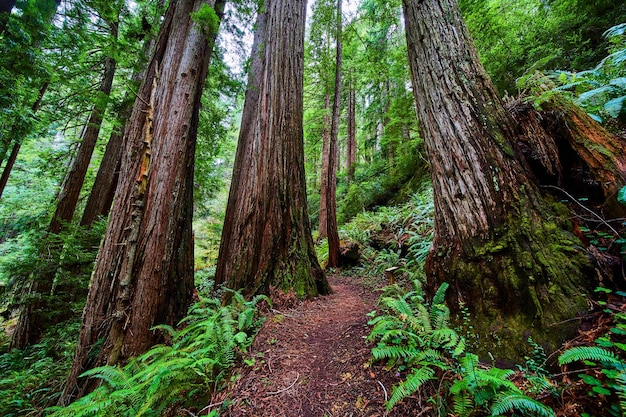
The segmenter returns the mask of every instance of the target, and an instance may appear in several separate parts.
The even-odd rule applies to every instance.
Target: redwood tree
[[[516,151],[515,125],[503,106],[490,80],[480,63],[455,0],[403,0],[409,59],[421,130],[429,157],[435,204],[435,236],[426,266],[430,292],[443,281],[450,282],[450,306],[458,311],[461,301],[469,309],[475,329],[479,336],[481,353],[497,352],[498,356],[509,360],[521,357],[521,347],[529,336],[550,349],[558,347],[565,337],[571,335],[576,324],[571,319],[587,308],[585,296],[591,284],[587,279],[593,270],[577,239],[569,231],[571,225],[561,219],[564,208],[541,193],[534,184],[527,167]]]
[[[337,0],[336,21],[336,52],[334,93],[332,113],[330,137],[328,149],[328,166],[326,182],[326,189],[322,190],[326,195],[325,203],[326,205],[326,230],[328,242],[328,267],[339,267],[339,240],[337,223],[336,178],[338,163],[338,135],[340,111],[340,106],[342,75],[342,4],[341,0]]]
[[[60,401],[65,403],[95,387],[96,381],[79,379],[79,375],[92,367],[123,362],[131,356],[141,353],[160,340],[159,333],[151,330],[154,325],[163,323],[174,325],[185,315],[192,296],[193,283],[192,199],[194,156],[201,92],[224,2],[215,3],[216,20],[212,0],[177,0],[171,2],[162,25],[154,51],[125,132],[126,147],[121,167],[123,175],[117,190],[105,236],[99,252],[87,300],[75,358]]]
[[[320,267],[314,250],[307,210],[305,183],[303,137],[303,53],[305,10],[306,0],[276,0],[265,3],[257,18],[249,84],[246,94],[230,192],[225,219],[216,274],[216,283],[242,290],[247,295],[269,292],[271,287],[278,287],[284,290],[293,289],[300,296],[312,296],[330,293],[330,288]]]

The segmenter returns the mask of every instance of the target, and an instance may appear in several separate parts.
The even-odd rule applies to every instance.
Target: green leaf
[[[602,348],[594,346],[581,346],[569,349],[559,356],[559,365],[561,366],[565,364],[577,361],[589,360],[613,363],[620,363],[620,360],[611,352]]]
[[[626,96],[620,96],[622,97],[615,98],[608,101],[604,105],[604,109],[611,117],[615,118],[619,117],[619,116],[623,109],[624,100],[626,100]]]
[[[619,190],[619,191],[617,195],[617,199],[621,204],[626,205],[626,185]]]

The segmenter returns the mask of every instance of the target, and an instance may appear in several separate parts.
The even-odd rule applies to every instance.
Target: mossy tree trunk
[[[60,400],[62,405],[96,387],[99,382],[78,378],[84,371],[100,365],[123,363],[130,357],[140,354],[162,339],[159,333],[150,329],[158,324],[176,325],[186,314],[193,293],[193,240],[192,236],[193,188],[193,169],[200,100],[217,30],[214,24],[207,28],[192,19],[192,13],[213,5],[220,19],[224,3],[210,0],[177,0],[171,2],[161,27],[154,51],[125,132],[126,147],[121,167],[122,172],[106,233],[98,255],[85,308],[76,354]]]
[[[409,60],[421,131],[429,157],[435,204],[435,232],[433,244],[426,263],[429,290],[433,291],[443,280],[450,283],[449,301],[451,309],[458,312],[462,304],[468,308],[479,340],[478,353],[492,352],[497,358],[507,361],[520,359],[528,336],[551,350],[557,348],[566,337],[572,335],[576,322],[570,320],[587,308],[585,296],[591,283],[587,280],[593,270],[566,221],[559,220],[565,209],[544,196],[533,182],[525,162],[516,156],[514,123],[504,108],[479,60],[455,0],[403,0]]]
[[[305,183],[303,139],[303,71],[305,8],[306,0],[277,0],[267,2],[258,15],[252,53],[251,71],[244,106],[239,139],[216,273],[216,282],[241,291],[248,296],[260,293],[269,293],[271,286],[287,290],[293,289],[300,296],[313,296],[331,292],[314,250],[307,210]]]

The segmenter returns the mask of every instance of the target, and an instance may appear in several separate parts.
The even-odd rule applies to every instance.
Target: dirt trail
[[[232,404],[223,415],[235,417],[248,416],[286,417],[359,416],[371,417],[384,415],[385,392],[382,385],[390,392],[391,382],[380,382],[369,365],[370,348],[364,338],[368,333],[366,314],[375,308],[376,294],[365,290],[353,283],[351,277],[329,277],[334,294],[305,302],[292,309],[278,311],[274,310],[268,317],[251,349],[249,358],[255,358],[255,364],[240,370],[241,378],[224,394]]]

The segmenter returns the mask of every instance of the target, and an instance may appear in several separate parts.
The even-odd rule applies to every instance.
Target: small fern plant
[[[515,372],[511,370],[505,370],[494,367],[490,368],[484,368],[479,366],[478,356],[467,352],[464,357],[459,359],[457,373],[460,378],[450,387],[449,392],[452,396],[454,414],[459,417],[467,417],[475,415],[484,415],[499,416],[514,412],[518,415],[523,415],[549,417],[555,417],[554,411],[526,395],[514,384],[509,379]]]
[[[608,400],[610,404],[605,410],[607,415],[616,416],[626,416],[626,362],[623,358],[626,354],[626,344],[618,342],[618,338],[622,339],[626,334],[626,313],[621,312],[613,315],[615,324],[607,334],[595,340],[596,346],[582,346],[572,347],[559,356],[559,365],[561,366],[576,362],[581,362],[590,367],[586,372],[578,375],[589,387],[588,396],[602,396]]]
[[[396,404],[417,391],[428,381],[434,378],[437,370],[450,370],[450,358],[462,354],[465,348],[465,341],[456,331],[448,326],[450,312],[444,302],[444,296],[449,284],[443,283],[436,293],[430,306],[424,304],[419,282],[414,281],[414,290],[403,295],[382,298],[380,302],[383,314],[374,317],[369,323],[373,328],[366,340],[378,342],[372,350],[373,360],[385,360],[390,368],[406,372],[406,378],[393,388],[392,394],[386,405],[388,411]]]
[[[246,301],[240,293],[234,292],[230,305],[222,306],[220,299],[202,299],[192,307],[188,316],[181,321],[181,331],[162,324],[155,328],[169,333],[172,339],[172,345],[158,345],[129,362],[126,366],[104,366],[87,371],[82,376],[102,379],[102,385],[90,394],[63,408],[55,407],[49,409],[54,417],[73,416],[159,416],[167,409],[176,405],[185,405],[190,399],[197,403],[209,398],[212,392],[225,380],[239,353],[248,348],[261,322],[256,313],[256,306],[261,300],[270,301],[266,296],[258,296],[251,301]]]

